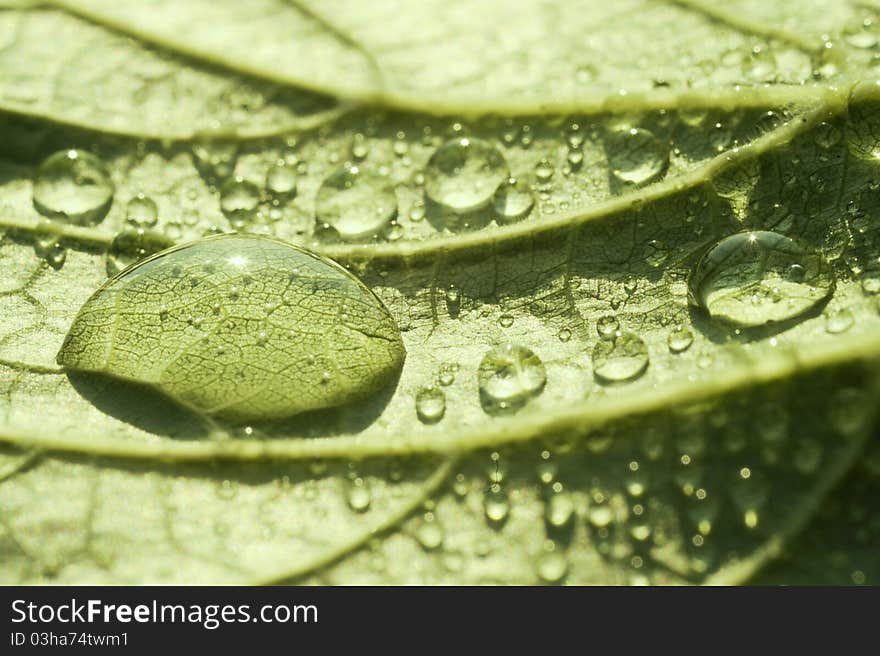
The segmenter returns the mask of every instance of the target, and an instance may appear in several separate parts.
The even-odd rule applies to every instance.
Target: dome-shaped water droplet
[[[557,550],[554,550],[541,555],[537,564],[538,575],[543,582],[551,584],[559,583],[564,579],[568,572],[569,565],[565,554]]]
[[[294,166],[288,165],[284,160],[280,160],[270,167],[267,172],[265,184],[267,193],[277,199],[288,199],[294,197],[297,192],[297,186],[298,176]]]
[[[669,162],[669,148],[664,144],[650,131],[637,128],[623,128],[612,131],[606,139],[605,146],[613,177],[619,184],[640,186],[654,181],[665,175]]]
[[[108,276],[114,276],[130,265],[158,252],[173,246],[174,242],[162,233],[155,232],[142,229],[123,230],[114,237],[106,255],[106,267]]]
[[[802,317],[828,299],[835,288],[834,274],[830,266],[820,254],[784,235],[767,231],[754,231],[734,234],[719,241],[704,254],[691,272],[688,282],[690,303],[704,310],[713,319],[736,326],[754,327],[773,322],[784,322]]]
[[[480,363],[477,376],[481,404],[485,412],[492,415],[514,412],[520,409],[531,399],[539,395],[543,390],[546,383],[546,370],[540,358],[531,350],[523,346],[507,343],[494,348],[487,352]]]
[[[415,400],[416,412],[418,417],[423,423],[428,424],[436,423],[442,419],[446,410],[446,400],[444,392],[435,386],[427,386],[419,389],[416,394]]]
[[[575,509],[574,502],[569,494],[562,492],[553,495],[545,507],[545,520],[550,527],[554,529],[559,529],[568,525],[573,520]]]
[[[498,486],[494,486],[484,494],[484,511],[488,523],[494,527],[499,527],[507,520],[510,510],[510,503],[507,494]]]
[[[592,352],[593,369],[594,375],[600,382],[607,383],[627,382],[641,376],[647,368],[649,363],[649,356],[646,344],[639,336],[632,333],[622,333],[609,340],[602,340],[597,343]]]
[[[424,521],[416,530],[415,534],[416,538],[423,548],[428,551],[433,551],[439,548],[443,543],[445,536],[445,532],[442,525],[434,519],[430,521]]]
[[[398,210],[396,192],[388,179],[355,166],[346,166],[331,173],[322,183],[316,196],[315,207],[317,222],[345,241],[358,241],[372,238],[387,228],[396,217]]]
[[[681,353],[687,350],[693,343],[694,338],[693,334],[689,329],[682,327],[677,327],[668,334],[667,342],[670,352],[675,353]]]
[[[68,370],[92,372],[152,386],[184,406],[240,423],[290,416],[304,411],[337,406],[372,396],[393,381],[402,368],[405,353],[397,325],[379,299],[353,275],[334,262],[309,251],[272,239],[250,235],[219,235],[165,250],[122,272],[103,286],[80,308],[56,360]]]
[[[233,228],[240,229],[247,225],[253,218],[260,201],[260,190],[256,185],[240,177],[235,177],[227,180],[220,188],[220,207],[224,214],[229,220]]]
[[[530,186],[520,179],[503,185],[496,193],[493,201],[496,221],[501,224],[514,223],[527,217],[531,212],[535,203],[534,193]]]
[[[367,512],[372,501],[372,497],[369,485],[366,481],[360,478],[356,478],[348,483],[346,494],[346,500],[350,508],[356,512]]]
[[[831,334],[838,334],[847,331],[853,325],[855,320],[851,311],[847,308],[839,308],[827,313],[825,319],[825,330]]]
[[[603,339],[612,339],[617,333],[619,329],[619,320],[613,315],[604,315],[597,320],[596,329],[599,336]]]
[[[454,212],[468,212],[486,206],[509,177],[508,164],[499,150],[485,141],[469,138],[458,138],[439,147],[430,158],[425,171],[425,192],[429,199],[442,208]]]
[[[238,154],[238,143],[232,140],[218,139],[207,136],[196,140],[192,147],[193,162],[202,177],[212,184],[224,180],[233,174],[236,165]]]
[[[126,221],[137,228],[146,228],[155,226],[158,220],[158,207],[153,199],[143,194],[136,194],[129,202],[126,208]]]
[[[33,183],[33,204],[36,210],[45,216],[79,225],[92,225],[101,221],[106,215],[112,203],[115,188],[107,168],[99,158],[89,152],[81,150],[67,150],[54,153],[44,160],[37,169]]]

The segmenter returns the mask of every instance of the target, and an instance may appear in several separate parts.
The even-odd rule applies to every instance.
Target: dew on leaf
[[[506,343],[492,349],[485,354],[479,366],[477,375],[480,400],[483,409],[487,414],[495,415],[515,412],[525,406],[527,402],[541,393],[546,383],[546,372],[543,363],[535,353],[526,347],[510,343]]]
[[[446,409],[446,398],[444,392],[438,388],[433,386],[425,386],[418,390],[415,397],[415,404],[417,416],[422,423],[429,424],[433,424],[439,422],[444,416]]]
[[[256,185],[240,177],[234,177],[227,180],[220,188],[220,208],[234,229],[241,229],[253,220],[255,213],[260,201],[260,190]]]
[[[692,345],[694,338],[693,333],[688,329],[683,327],[679,327],[671,330],[667,337],[667,344],[671,353],[681,353],[687,350]]]
[[[163,234],[139,228],[124,230],[115,235],[106,254],[106,268],[108,276],[114,276],[127,267],[151,255],[173,246],[175,242]]]
[[[36,255],[42,258],[54,269],[60,269],[66,261],[67,250],[55,236],[48,236],[46,237],[39,237],[34,244],[34,250]]]
[[[346,166],[336,170],[326,177],[318,190],[315,202],[316,219],[322,228],[345,241],[360,241],[373,238],[387,228],[397,216],[398,210],[397,197],[394,189],[389,180],[384,177],[356,166]]]
[[[36,210],[47,217],[78,225],[95,225],[105,217],[112,204],[115,188],[105,164],[96,156],[86,151],[72,149],[53,153],[38,166],[33,183],[32,200]]]
[[[234,140],[229,140],[207,136],[197,139],[194,143],[191,151],[194,165],[202,177],[212,184],[226,179],[232,175],[236,165],[239,146]]]
[[[539,577],[543,582],[551,584],[561,583],[568,573],[569,565],[568,560],[563,552],[557,550],[553,550],[545,553],[540,556],[537,562],[537,572]]]
[[[433,551],[441,547],[445,538],[445,532],[442,525],[434,519],[430,521],[423,521],[418,527],[415,532],[415,537],[423,548],[427,551]]]
[[[395,380],[406,356],[397,325],[380,300],[353,275],[334,262],[309,251],[273,239],[251,235],[221,235],[167,249],[126,270],[103,285],[80,309],[58,354],[57,362],[69,370],[91,372],[150,385],[186,407],[238,423],[290,416],[305,411],[342,405],[374,395]],[[226,347],[222,358],[217,355],[219,346]]]
[[[137,228],[147,228],[155,226],[158,220],[158,207],[153,199],[143,194],[136,194],[129,202],[126,208],[126,218],[127,222]]]
[[[483,502],[485,517],[490,525],[497,528],[504,524],[509,515],[510,509],[510,502],[506,492],[501,489],[500,486],[494,485],[484,494]]]
[[[574,502],[569,494],[562,492],[553,495],[545,506],[545,520],[549,526],[555,529],[563,528],[571,522],[574,516],[575,510]]]
[[[265,186],[267,193],[275,199],[288,199],[295,196],[297,192],[298,175],[294,166],[287,164],[284,160],[280,160],[271,166],[266,173]]]
[[[724,238],[712,246],[702,257],[691,271],[688,281],[690,302],[704,311],[715,320],[735,326],[752,327],[801,318],[829,298],[834,291],[835,281],[833,271],[822,255],[786,236],[768,231],[740,232]]]
[[[509,177],[508,166],[501,152],[492,145],[482,140],[463,137],[449,142],[439,147],[429,159],[425,172],[425,192],[428,198],[443,209],[458,213],[476,210],[489,204],[498,190]]]
[[[514,322],[514,317],[509,314],[502,314],[498,320],[499,326],[503,328],[508,328],[512,326]]]
[[[612,339],[599,341],[595,346],[592,352],[593,372],[598,381],[605,383],[617,383],[630,381],[639,377],[645,372],[649,363],[649,356],[647,346],[639,336],[633,333],[618,333]]]
[[[454,284],[450,284],[445,291],[445,299],[448,313],[452,318],[456,318],[460,312],[461,296],[459,289]]]
[[[607,137],[605,143],[606,152],[613,177],[621,184],[640,186],[660,179],[666,172],[669,162],[669,148],[665,145],[650,131],[638,128],[621,128],[611,132]]]
[[[619,320],[613,315],[604,315],[597,320],[596,329],[599,336],[603,339],[612,339],[616,334],[619,329]]]
[[[527,183],[521,179],[509,181],[499,188],[495,195],[493,203],[496,221],[501,224],[507,224],[519,221],[527,217],[531,212],[535,203],[535,199],[533,191]]]
[[[346,500],[350,508],[356,512],[366,512],[369,508],[372,501],[372,496],[370,488],[367,482],[360,478],[356,478],[352,481],[348,482],[346,490]]]
[[[825,330],[830,334],[837,334],[845,332],[853,325],[855,320],[853,314],[849,309],[844,307],[826,313],[825,318]]]

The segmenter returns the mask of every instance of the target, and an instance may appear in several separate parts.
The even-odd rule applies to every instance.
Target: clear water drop
[[[647,368],[649,363],[649,356],[647,346],[639,336],[633,333],[619,333],[613,339],[598,341],[592,352],[593,372],[596,379],[603,383],[618,383],[631,381],[641,376]]]
[[[370,488],[367,482],[364,479],[356,478],[347,485],[346,496],[346,500],[349,506],[353,511],[361,513],[367,511],[372,501],[372,496]]]
[[[570,495],[564,492],[553,495],[545,507],[545,520],[550,527],[554,529],[561,529],[568,525],[572,522],[575,512],[575,507],[574,502]]]
[[[550,584],[556,584],[562,582],[568,573],[569,565],[568,561],[564,553],[558,550],[554,550],[540,555],[537,565],[538,575],[543,582]]]
[[[211,184],[223,181],[232,175],[235,169],[239,148],[238,143],[233,140],[219,139],[207,136],[196,140],[192,147],[192,154],[193,162],[200,175]]]
[[[141,228],[121,231],[114,236],[106,255],[106,268],[108,276],[114,276],[129,266],[150,256],[174,245],[174,241],[161,233],[146,230]]]
[[[605,148],[613,176],[620,184],[640,186],[662,178],[665,174],[669,163],[669,147],[664,144],[650,131],[637,128],[623,128],[612,131],[606,139]]]
[[[507,224],[520,221],[528,216],[534,208],[535,202],[534,192],[530,185],[520,179],[519,180],[509,181],[498,189],[493,200],[496,221],[501,224]]]
[[[468,212],[479,209],[489,204],[498,190],[509,177],[509,170],[503,155],[496,147],[482,140],[463,137],[450,141],[438,148],[430,158],[425,171],[425,192],[428,198],[442,208],[455,212]]]
[[[220,208],[234,229],[241,229],[253,220],[255,213],[260,201],[261,196],[259,188],[254,184],[240,177],[229,178],[220,188]]]
[[[786,236],[768,231],[754,231],[739,233],[726,237],[715,244],[705,253],[692,270],[688,280],[690,302],[720,322],[741,327],[754,327],[776,322],[783,322],[801,318],[829,298],[834,291],[835,281],[833,271],[822,255]]]
[[[825,330],[830,334],[839,334],[845,332],[851,328],[855,321],[853,314],[849,309],[844,307],[836,309],[827,313],[825,317]]]
[[[155,226],[158,220],[158,207],[153,199],[143,194],[136,194],[129,202],[126,208],[126,218],[127,222],[137,228],[147,228]]]
[[[612,315],[604,315],[597,320],[596,327],[599,337],[606,340],[614,338],[619,329],[619,322],[616,316]]]
[[[320,225],[344,241],[361,241],[371,239],[387,229],[397,216],[398,210],[397,196],[391,183],[387,178],[356,166],[345,166],[331,173],[322,183],[317,193],[315,204],[316,218]]]
[[[416,412],[419,419],[422,423],[429,424],[433,424],[439,422],[444,416],[446,409],[446,398],[444,392],[439,388],[432,386],[426,386],[419,389],[416,394],[415,401]]]
[[[267,193],[275,199],[289,199],[296,196],[297,190],[298,175],[294,166],[288,165],[284,160],[280,160],[271,166],[266,173],[265,185]]]
[[[480,399],[483,409],[487,414],[496,415],[515,412],[525,406],[527,402],[541,393],[546,383],[546,370],[540,358],[530,349],[516,344],[506,343],[492,349],[486,353],[479,366],[477,375]]]
[[[510,503],[507,494],[498,486],[493,486],[490,490],[485,493],[483,502],[485,516],[490,526],[497,528],[504,524],[508,518],[510,511]]]
[[[33,183],[33,204],[36,210],[45,216],[78,225],[94,225],[105,217],[112,204],[115,188],[107,168],[98,157],[86,151],[73,149],[53,153],[38,166]]]
[[[682,327],[677,327],[670,332],[667,337],[667,344],[671,353],[677,354],[686,351],[693,344],[694,338],[693,333],[688,328]]]

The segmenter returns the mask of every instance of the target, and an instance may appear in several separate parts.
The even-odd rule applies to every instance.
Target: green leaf
[[[6,582],[259,583],[746,583],[799,540],[816,547],[773,564],[762,581],[814,583],[825,552],[840,551],[834,582],[873,580],[878,556],[840,536],[839,501],[876,482],[876,468],[860,466],[871,438],[880,387],[880,234],[876,223],[880,89],[871,79],[877,17],[869,6],[828,1],[766,3],[647,2],[496,5],[488,3],[131,2],[64,0],[51,9],[14,3],[0,13],[0,56],[14,74],[0,83],[0,127],[7,145],[0,161],[0,391],[0,573]],[[82,305],[120,267],[167,245],[231,230],[271,235],[332,257],[361,279],[389,309],[408,354],[399,380],[367,398],[281,420],[235,425],[175,405],[175,393],[145,376],[139,386],[60,369],[54,359]],[[109,172],[112,206],[91,207],[75,177],[48,180],[66,191],[34,204],[34,177],[46,156],[73,149],[94,153]],[[210,379],[211,391],[223,395],[233,384]]]

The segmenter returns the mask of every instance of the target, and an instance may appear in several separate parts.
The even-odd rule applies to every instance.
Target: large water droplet
[[[569,565],[565,554],[556,550],[542,554],[538,561],[537,566],[538,574],[541,580],[547,583],[553,584],[561,582],[567,574]]]
[[[398,210],[396,192],[388,179],[355,166],[346,166],[331,173],[322,183],[317,194],[315,204],[316,217],[320,227],[331,231],[340,238],[347,241],[356,241],[369,239],[379,234],[396,218]]]
[[[619,183],[627,185],[643,185],[661,178],[666,172],[669,162],[669,148],[665,145],[650,131],[637,128],[623,128],[611,132],[606,139],[605,148],[613,176]]]
[[[632,333],[621,333],[609,340],[602,340],[597,343],[592,352],[593,369],[594,375],[601,383],[614,383],[630,381],[642,375],[648,367],[649,361],[648,349],[645,343],[639,336]]]
[[[80,308],[56,360],[68,370],[92,372],[152,386],[188,408],[241,423],[289,416],[305,411],[342,405],[374,395],[393,381],[402,368],[405,353],[397,325],[379,299],[353,275],[334,262],[309,251],[272,239],[250,235],[219,235],[165,250],[120,273],[103,286]]]
[[[468,212],[486,206],[509,177],[508,164],[499,150],[485,141],[469,138],[460,138],[449,142],[438,148],[431,157],[425,170],[425,192],[429,199],[444,209],[456,212]]]
[[[502,414],[516,411],[523,407],[528,401],[541,393],[546,383],[546,373],[545,368],[539,357],[531,350],[523,346],[507,343],[492,349],[483,357],[478,370],[478,382],[481,406],[489,414]]]
[[[688,282],[690,303],[704,310],[713,319],[736,326],[754,327],[773,322],[782,322],[800,318],[828,299],[834,290],[835,280],[831,267],[820,254],[784,235],[767,231],[754,231],[734,234],[719,241],[706,252],[691,272]]]
[[[33,204],[36,210],[50,218],[63,220],[77,225],[92,225],[101,221],[106,215],[112,203],[115,188],[105,165],[97,156],[82,150],[67,150],[57,152],[45,159],[37,169],[33,184]]]
[[[281,160],[270,167],[267,172],[265,184],[267,192],[276,199],[288,199],[294,197],[297,192],[297,185],[298,177],[294,166],[288,164]]]

